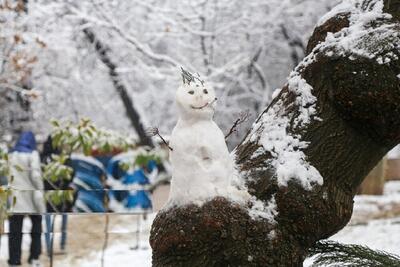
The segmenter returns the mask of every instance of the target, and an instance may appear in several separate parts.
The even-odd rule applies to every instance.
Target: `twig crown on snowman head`
[[[197,77],[192,74],[188,71],[182,68],[181,66],[181,72],[183,84],[185,84],[190,85],[192,82],[196,84],[197,83],[201,83],[202,86],[204,86],[204,80],[202,80],[201,81],[200,76],[197,72]]]

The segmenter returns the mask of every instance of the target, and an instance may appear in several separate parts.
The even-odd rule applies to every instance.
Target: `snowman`
[[[172,166],[172,177],[169,201],[169,205],[182,205],[192,203],[200,205],[211,198],[218,196],[228,197],[228,193],[230,187],[231,179],[234,173],[234,162],[230,155],[226,144],[224,135],[221,130],[213,120],[217,100],[214,89],[200,79],[200,76],[195,76],[188,72],[182,69],[183,84],[177,89],[176,96],[176,101],[178,108],[179,118],[177,123],[172,132],[169,143],[171,147],[170,158]]]

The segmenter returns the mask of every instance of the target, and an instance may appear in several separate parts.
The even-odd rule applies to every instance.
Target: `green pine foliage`
[[[400,256],[377,250],[373,250],[365,246],[350,244],[341,244],[333,241],[325,240],[323,241],[319,241],[310,251],[309,257],[315,256],[314,262],[313,266],[341,266],[364,267],[400,267]]]

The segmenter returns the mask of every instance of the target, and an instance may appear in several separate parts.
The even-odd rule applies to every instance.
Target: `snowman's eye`
[[[193,95],[194,93],[194,91],[192,90],[188,92],[189,94]]]
[[[208,94],[208,93],[207,89],[204,89],[203,92],[204,94]]]

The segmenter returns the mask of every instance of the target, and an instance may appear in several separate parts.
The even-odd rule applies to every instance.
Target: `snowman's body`
[[[172,176],[170,196],[170,204],[202,203],[206,200],[216,196],[227,196],[228,190],[232,176],[234,172],[234,164],[226,145],[223,133],[213,120],[214,109],[216,100],[214,91],[210,88],[205,86],[203,82],[193,81],[178,88],[176,99],[179,109],[180,117],[177,124],[173,130],[170,140],[170,145],[172,149],[170,156],[172,167]]]

